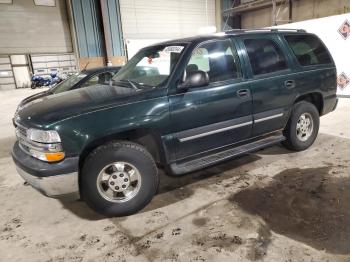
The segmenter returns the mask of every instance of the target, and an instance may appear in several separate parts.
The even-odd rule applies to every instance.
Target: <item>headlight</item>
[[[56,131],[52,130],[48,130],[28,129],[26,133],[26,138],[27,142],[20,140],[20,144],[24,145],[24,146],[29,154],[34,157],[47,162],[54,162],[62,160],[66,156],[62,148],[60,136]]]
[[[52,130],[47,131],[35,129],[33,129],[32,128],[27,130],[27,137],[29,140],[41,143],[59,143],[61,142],[59,134],[56,131]]]

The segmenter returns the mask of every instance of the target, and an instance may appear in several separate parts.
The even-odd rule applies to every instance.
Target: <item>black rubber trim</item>
[[[13,145],[12,156],[13,160],[16,165],[17,166],[26,172],[34,176],[39,177],[45,177],[71,173],[78,172],[79,157],[72,157],[66,158],[60,162],[52,163],[47,163],[30,156],[21,150],[19,146],[18,141]]]
[[[277,115],[282,113],[284,114],[287,112],[282,108],[277,108],[279,109],[275,109],[262,112],[256,113],[253,115],[255,121],[261,119],[272,116]]]
[[[174,136],[179,139],[183,139],[184,138],[193,136],[209,132],[228,127],[252,121],[252,116],[250,115],[248,116],[240,117],[238,118],[225,121],[219,122],[212,124],[191,129],[190,129],[175,133]]]

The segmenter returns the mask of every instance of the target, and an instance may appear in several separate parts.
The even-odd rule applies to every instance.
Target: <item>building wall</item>
[[[0,54],[42,53],[73,52],[72,44],[67,15],[65,0],[56,0],[56,7],[35,6],[34,1],[26,0],[13,0],[13,4],[0,4]]]
[[[271,26],[272,16],[272,8],[265,8],[261,9],[252,11],[242,14],[241,19],[242,28],[246,29],[247,28],[257,28]],[[286,13],[285,8],[278,17],[279,19],[288,20],[288,10]]]
[[[216,26],[215,13],[215,0],[154,0],[150,1],[138,0],[120,0],[120,6],[124,39],[170,39],[194,35],[198,34],[198,29],[207,26]]]
[[[293,22],[301,21],[309,19],[318,18],[340,14],[350,12],[350,0],[299,0],[297,1],[293,1],[292,18]],[[257,28],[271,26],[272,20],[272,7],[247,12],[242,14],[242,28]],[[277,24],[285,24],[289,17],[289,13],[288,8],[281,9],[277,19],[284,20]]]
[[[350,12],[350,0],[330,0],[332,1],[326,0],[303,0],[301,1],[297,1],[293,2],[293,22],[301,21],[314,18],[318,18]]]

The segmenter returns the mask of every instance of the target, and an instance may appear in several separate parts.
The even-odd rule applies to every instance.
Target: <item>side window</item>
[[[327,50],[321,41],[317,37],[310,35],[286,35],[285,38],[292,50],[298,61],[300,65],[304,66],[324,64],[328,64],[331,63],[331,59]]]
[[[193,51],[189,62],[186,68],[186,72],[195,71],[199,70],[207,72],[211,83],[231,79],[235,79],[241,77],[238,57],[236,51],[232,47],[230,40],[218,40],[220,41],[215,41],[204,43],[199,46]]]
[[[259,38],[257,39],[245,39],[244,42],[248,55],[252,69],[254,75],[258,75],[263,74],[275,72],[287,69],[288,67],[286,61],[286,59],[278,45],[274,41],[270,39]]]
[[[102,73],[95,75],[88,80],[84,85],[85,86],[95,85],[100,84],[108,85],[113,75],[109,72],[105,72],[103,73]]]

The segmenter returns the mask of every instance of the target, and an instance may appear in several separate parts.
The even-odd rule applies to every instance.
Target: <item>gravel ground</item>
[[[105,218],[93,212],[82,201],[64,202],[44,197],[29,186],[24,185],[23,181],[16,172],[10,156],[11,147],[15,139],[11,119],[17,104],[21,99],[37,90],[18,90],[0,92],[0,249],[0,261],[350,261],[350,194],[347,189],[350,185],[350,125],[347,121],[350,108],[350,100],[342,99],[337,110],[321,119],[321,133],[313,146],[307,152],[291,153],[279,145],[179,178],[175,178],[162,174],[159,192],[150,205],[136,215],[119,218]]]

